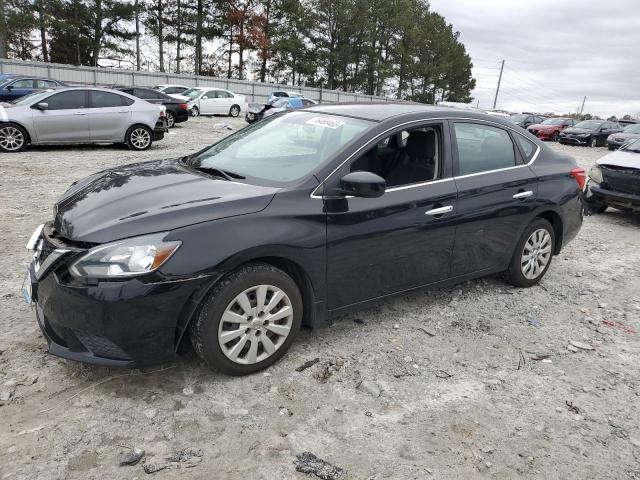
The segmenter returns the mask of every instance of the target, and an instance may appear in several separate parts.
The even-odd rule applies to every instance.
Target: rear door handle
[[[130,111],[126,110],[119,110],[118,113],[127,113]]]
[[[449,205],[451,206],[445,206],[433,209],[425,212],[425,215],[434,216],[441,215],[453,211],[453,206]]]
[[[524,199],[533,196],[533,192],[531,191],[523,191],[515,194],[513,196],[514,199]]]
[[[87,113],[83,112],[74,112],[74,115],[87,115]]]

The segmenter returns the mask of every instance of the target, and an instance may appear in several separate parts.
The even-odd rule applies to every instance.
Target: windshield
[[[632,143],[627,144],[620,148],[621,151],[631,152],[636,153],[640,153],[640,139],[635,140],[631,142]]]
[[[326,161],[336,152],[373,125],[373,122],[353,118],[299,111],[269,117],[246,127],[216,144],[193,158],[190,164],[193,168],[215,169],[239,176],[260,179],[280,184],[297,180],[309,174]]]
[[[272,96],[277,97],[288,97],[288,94],[285,92],[281,92],[275,91],[277,92],[272,92]]]
[[[583,121],[578,123],[573,127],[577,128],[580,128],[592,130],[598,129],[603,123],[602,121],[589,120],[587,121]]]
[[[633,124],[624,128],[624,133],[635,134],[640,134],[640,124]]]
[[[196,88],[192,88],[187,90],[179,94],[185,96],[186,96],[192,99],[194,99],[198,97],[205,92],[203,90]]]
[[[30,93],[17,99],[12,102],[13,105],[21,105],[30,104],[35,101],[35,102],[48,96],[51,92],[51,90],[46,91],[38,91]]]
[[[527,117],[527,115],[519,114],[513,114],[515,115],[511,115],[512,122],[513,121],[517,123],[518,122],[524,122]]]
[[[564,121],[563,119],[554,118],[552,119],[548,119],[542,122],[542,125],[562,125]]]

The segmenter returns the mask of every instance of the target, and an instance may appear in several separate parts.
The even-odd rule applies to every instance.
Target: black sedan
[[[55,206],[55,217],[36,230],[27,246],[35,253],[26,279],[25,299],[34,302],[37,320],[53,354],[70,359],[111,366],[143,366],[172,357],[187,336],[199,355],[213,368],[232,375],[253,373],[274,363],[290,347],[301,325],[318,326],[332,315],[385,299],[390,295],[424,287],[435,288],[501,272],[514,286],[529,287],[538,283],[550,267],[552,259],[580,231],[583,215],[581,196],[586,174],[571,157],[558,154],[510,122],[483,114],[422,105],[360,104],[318,106],[274,116],[246,127],[198,153],[178,159],[132,164],[97,173],[72,185]]]
[[[174,128],[175,124],[187,121],[189,118],[189,111],[187,103],[183,102],[163,93],[151,88],[139,87],[122,87],[116,89],[145,100],[151,103],[166,106],[167,127]]]
[[[575,126],[567,128],[558,135],[558,140],[561,144],[580,145],[586,145],[591,147],[606,146],[608,136],[622,131],[620,125],[614,122],[599,120],[586,120],[576,124]]]

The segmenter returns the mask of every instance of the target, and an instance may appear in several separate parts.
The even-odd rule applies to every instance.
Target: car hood
[[[577,134],[592,133],[595,131],[594,130],[583,128],[570,127],[563,130],[563,133],[570,134]]]
[[[106,170],[79,181],[69,188],[55,206],[54,228],[60,236],[73,241],[102,243],[129,237],[169,230],[206,221],[258,212],[266,208],[278,189],[224,180],[206,176],[181,165],[178,160],[163,160],[127,165]]]
[[[533,124],[535,125],[531,125],[527,128],[531,129],[542,130],[551,130],[558,129],[561,127],[558,125],[549,125],[537,124]]]
[[[621,167],[631,168],[635,168],[640,169],[640,153],[628,152],[622,150],[618,150],[603,157],[597,160],[596,163],[598,165],[611,165]]]
[[[626,140],[640,138],[640,134],[629,133],[619,132],[620,133],[615,133],[610,135],[611,138],[620,138]]]

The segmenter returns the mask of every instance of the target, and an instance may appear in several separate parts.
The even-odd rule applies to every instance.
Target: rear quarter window
[[[527,164],[532,159],[535,154],[537,150],[537,146],[532,142],[528,140],[519,134],[515,134],[514,136],[521,150]]]

